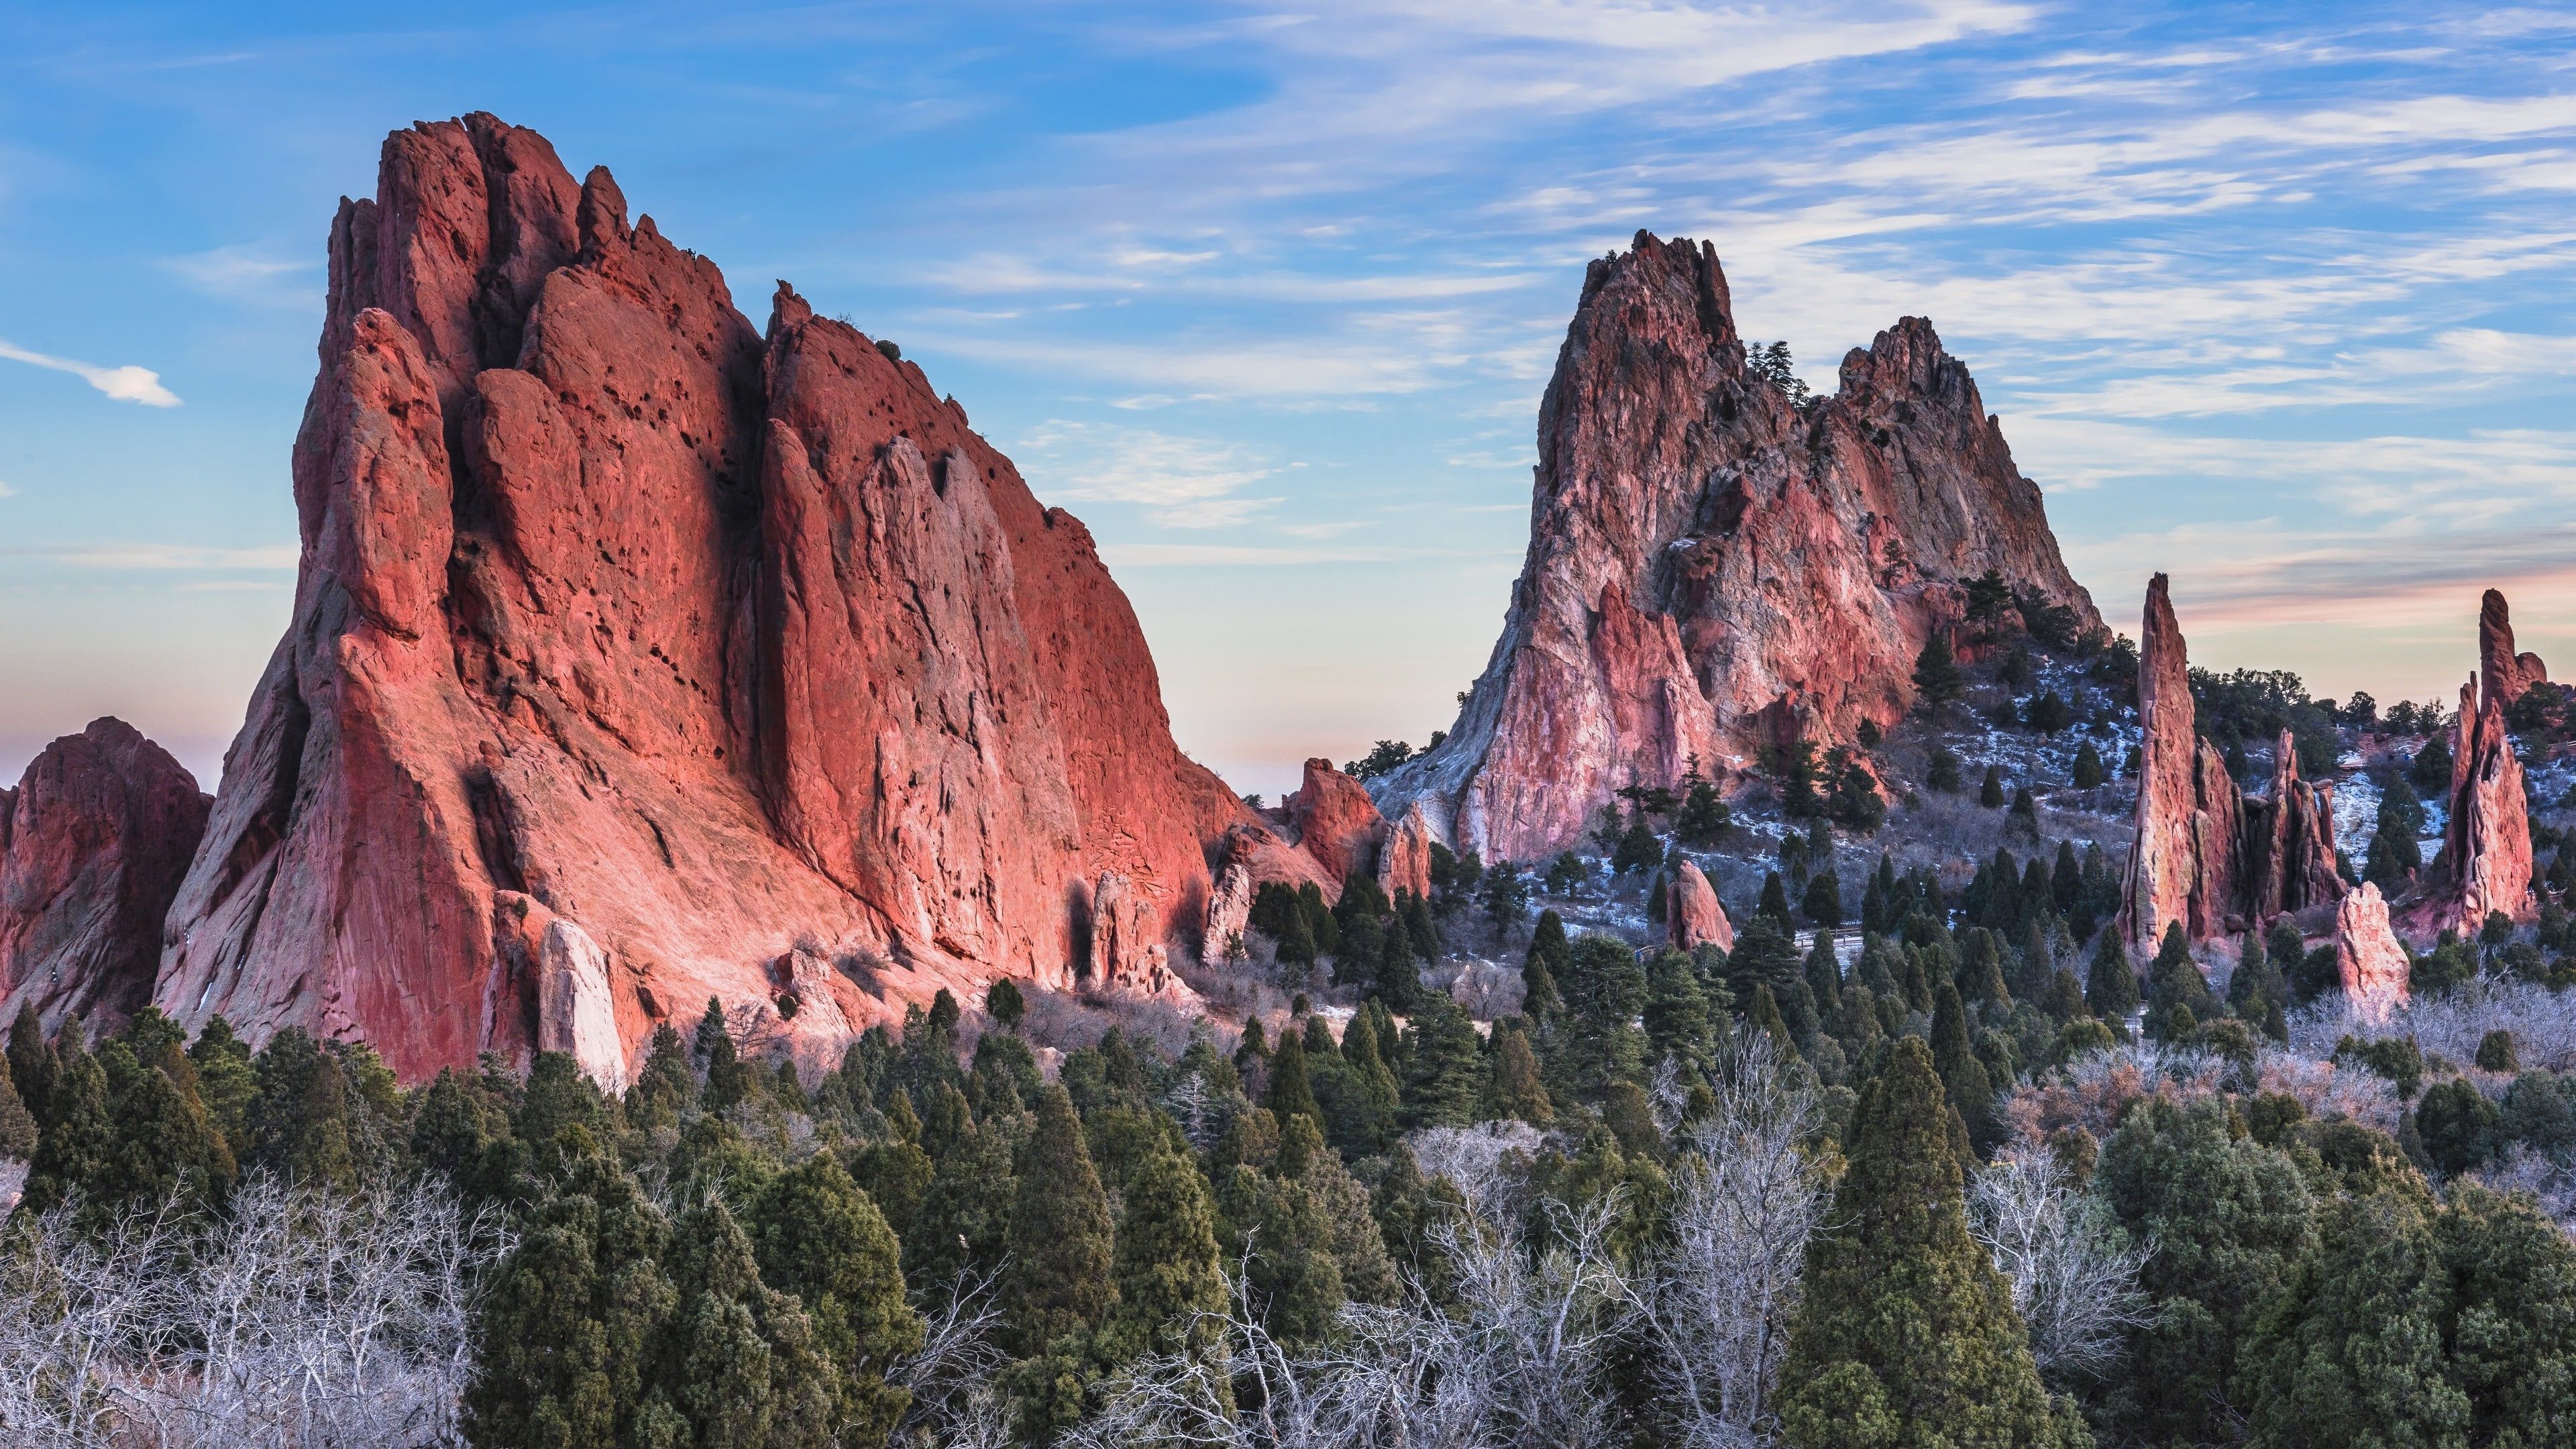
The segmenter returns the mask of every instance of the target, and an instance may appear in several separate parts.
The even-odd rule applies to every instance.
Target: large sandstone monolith
[[[1373,870],[1380,843],[1386,835],[1387,823],[1364,785],[1333,766],[1328,758],[1311,758],[1305,762],[1301,788],[1287,799],[1286,806],[1297,833],[1297,843],[1337,885],[1357,870]]]
[[[2140,639],[2139,703],[2142,737],[2134,840],[2125,881],[2119,928],[2134,950],[2153,951],[2168,924],[2177,921],[2197,940],[2222,929],[2238,887],[2235,865],[2242,831],[2242,797],[2217,751],[2196,736],[2196,708],[2189,686],[2187,648],[2171,606],[2166,574],[2154,575],[2147,592]]]
[[[175,759],[123,721],[102,717],[79,734],[57,738],[29,765],[16,789],[0,789],[0,1022],[13,1021],[21,1006],[32,1005],[49,1034],[76,1013],[95,1026],[112,1025],[149,1000],[161,946],[163,920],[205,827],[211,802]]]
[[[2339,976],[2349,1009],[2370,1020],[2383,1023],[2408,1000],[2410,960],[2391,928],[2389,910],[2376,885],[2367,882],[2343,895],[2337,914],[2336,951]]]
[[[1677,865],[1668,879],[1665,922],[1667,944],[1686,952],[1704,944],[1731,952],[1736,935],[1718,897],[1702,870],[1686,858]]]
[[[1962,617],[1960,581],[1992,571],[2067,608],[2080,629],[2100,627],[2092,602],[2064,567],[2036,485],[2022,475],[1965,366],[1946,353],[1928,320],[1907,317],[1843,359],[1839,391],[1801,410],[1750,358],[1733,322],[1728,285],[1710,246],[1638,233],[1629,250],[1592,262],[1539,413],[1531,535],[1491,659],[1441,743],[1370,784],[1388,815],[1418,800],[1445,841],[1493,860],[1537,860],[1583,836],[1628,784],[1677,788],[1694,771],[1722,779],[1766,745],[1800,734],[1824,745],[1851,739],[1864,721],[1887,727],[1912,703],[1911,668],[1927,637]]]
[[[2508,603],[2500,591],[2489,589],[2482,596],[2479,624],[2480,677],[2481,693],[2508,706],[2535,684],[2547,680],[2547,667],[2538,655],[2526,652],[2517,654]]]
[[[2523,771],[2504,726],[2501,699],[2490,694],[2481,703],[2476,679],[2463,685],[2455,731],[2452,789],[2442,857],[2448,870],[2454,921],[2465,935],[2477,931],[2493,911],[2519,921],[2531,918],[2535,909],[2532,893],[2533,857]]]
[[[600,1033],[588,966],[550,975],[536,906],[593,944],[622,1056],[714,996],[806,1061],[946,986],[970,1001],[997,975],[1073,985],[1092,882],[1124,876],[1140,943],[1204,921],[1211,847],[1250,811],[1173,743],[1143,634],[1080,521],[1047,507],[919,369],[780,286],[762,328],[743,316],[715,263],[666,241],[601,168],[576,183],[542,137],[481,114],[389,136],[374,199],[344,202],[332,227],[320,363],[292,460],[302,550],[293,617],[251,701],[203,841],[172,906],[153,1000],[192,1028],[222,1012],[254,1042],[287,1025],[371,1041],[405,1079]],[[853,963],[806,986],[831,997],[787,1013],[769,963],[806,946],[815,959]]]

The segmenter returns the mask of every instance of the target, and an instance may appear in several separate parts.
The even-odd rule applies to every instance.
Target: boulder
[[[1401,890],[1427,900],[1431,892],[1430,851],[1433,840],[1430,823],[1417,801],[1388,832],[1380,848],[1377,869],[1377,884],[1392,902]]]
[[[1732,320],[1729,287],[1710,246],[1639,232],[1629,250],[1593,262],[1540,409],[1531,538],[1499,641],[1454,724],[1434,748],[1370,782],[1380,808],[1393,817],[1420,800],[1450,845],[1496,860],[1538,860],[1584,835],[1625,785],[1678,787],[1694,772],[1721,779],[1766,744],[1801,735],[1827,745],[1852,739],[1863,720],[1889,727],[1911,703],[1910,669],[1928,636],[1961,618],[1959,581],[1990,570],[2069,609],[2077,628],[2099,628],[2099,614],[2063,564],[2037,487],[2021,475],[1973,380],[1923,318],[1904,319],[1843,359],[1840,390],[1802,410],[1752,362]]]
[[[2518,921],[2531,920],[2536,909],[2532,891],[2533,857],[2523,770],[2504,725],[2501,698],[2491,694],[2480,700],[2477,679],[2463,685],[2455,733],[2452,788],[2442,858],[2448,871],[2452,920],[2464,934],[2474,934],[2494,911]]]
[[[2343,895],[2337,912],[2336,949],[2338,970],[2348,1009],[2376,1023],[2385,1023],[2394,1009],[2408,1001],[2410,960],[2391,928],[2388,906],[2375,884],[2366,882]]]
[[[1356,870],[1373,869],[1379,845],[1386,835],[1387,824],[1364,785],[1334,767],[1329,759],[1311,758],[1305,762],[1302,786],[1287,799],[1286,807],[1297,834],[1297,844],[1337,886]]]
[[[521,1060],[549,1036],[545,932],[515,899],[577,926],[606,964],[607,1008],[629,1061],[656,1025],[714,996],[730,1009],[775,1007],[771,963],[792,950],[863,965],[866,982],[781,1024],[799,1058],[948,987],[970,1002],[998,975],[1069,986],[1084,967],[1085,897],[1105,873],[1126,878],[1137,940],[1205,919],[1212,847],[1251,812],[1173,743],[1142,631],[1080,522],[1048,507],[921,373],[780,286],[763,328],[741,315],[718,267],[636,218],[604,167],[577,183],[539,135],[480,114],[396,132],[385,141],[376,197],[343,203],[332,227],[319,369],[292,457],[301,553],[293,617],[253,696],[204,837],[171,905],[153,1000],[191,1028],[220,1011],[256,1043],[284,1025],[371,1041],[407,1081],[493,1053]],[[597,1002],[579,978],[573,1032],[596,1031]]]
[[[2547,680],[2547,667],[2537,654],[2515,652],[2515,640],[2507,602],[2501,592],[2490,588],[2483,593],[2479,621],[2480,693],[2509,706],[2533,684]]]
[[[605,952],[574,923],[558,918],[549,923],[542,941],[539,963],[539,1049],[568,1053],[602,1091],[612,1096],[622,1095],[629,1082],[628,1065],[618,1031]]]
[[[1718,897],[1704,873],[1695,863],[1685,859],[1668,876],[1665,922],[1667,944],[1686,952],[1705,944],[1726,952],[1734,949],[1735,933]]]
[[[15,789],[0,789],[0,1022],[12,1021],[22,1006],[32,1005],[49,1034],[76,1013],[95,1026],[115,1024],[149,1000],[161,948],[163,920],[206,825],[211,802],[177,760],[123,721],[102,717],[79,734],[57,738],[30,764]]]

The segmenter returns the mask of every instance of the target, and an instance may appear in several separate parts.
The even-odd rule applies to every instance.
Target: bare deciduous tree
[[[1815,1097],[1785,1073],[1770,1036],[1751,1032],[1729,1060],[1716,1089],[1717,1109],[1685,1134],[1685,1153],[1676,1164],[1667,1245],[1635,1278],[1632,1308],[1652,1348],[1650,1367],[1681,1442],[1696,1448],[1767,1445],[1773,1438],[1771,1398],[1785,1353],[1807,1246],[1826,1209],[1826,1182],[1809,1152],[1820,1122]]]
[[[243,1184],[225,1213],[183,1220],[172,1207],[116,1214],[96,1233],[81,1234],[68,1206],[22,1227],[0,1272],[0,1422],[13,1444],[150,1446],[154,1449],[379,1449],[461,1445],[460,1401],[473,1369],[469,1322],[474,1292],[510,1244],[493,1217],[466,1215],[451,1194],[432,1182],[377,1186],[349,1196],[292,1188],[258,1176]]]
[[[1970,1187],[1971,1226],[2011,1286],[2014,1304],[2027,1325],[2034,1358],[2042,1373],[2061,1383],[2067,1375],[2096,1373],[2115,1358],[2125,1332],[2153,1321],[2150,1306],[2138,1287],[2138,1273],[2151,1250],[2132,1245],[2103,1202],[2075,1190],[2053,1156],[2044,1151],[2024,1151],[2002,1157],[1976,1176]]]

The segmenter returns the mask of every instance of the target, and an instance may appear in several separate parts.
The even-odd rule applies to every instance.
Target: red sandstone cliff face
[[[2507,602],[2501,592],[2490,588],[2483,593],[2479,622],[2480,684],[2482,694],[2509,706],[2533,684],[2547,680],[2547,665],[2534,653],[2515,653],[2515,640]]]
[[[1697,864],[1686,859],[1680,862],[1668,880],[1665,923],[1667,945],[1686,951],[1704,944],[1731,951],[1735,942],[1735,932],[1710,882]]]
[[[2481,703],[2476,679],[2463,685],[2457,721],[2450,806],[2442,858],[2449,874],[2452,920],[2465,934],[2478,930],[2490,912],[2501,912],[2517,921],[2532,917],[2532,851],[2523,771],[2503,724],[2503,699],[2490,693]]]
[[[206,824],[210,802],[176,760],[121,720],[104,718],[49,745],[28,768],[15,790],[0,790],[0,1021],[13,1020],[22,1006],[33,1005],[48,1033],[76,1013],[96,1023],[123,1018],[149,999],[161,947],[161,923]]]
[[[2086,626],[2099,625],[2091,600],[2064,569],[2036,487],[2020,475],[1966,368],[1944,352],[1928,321],[1910,317],[1844,359],[1840,392],[1802,412],[1747,364],[1717,259],[1707,245],[1638,234],[1631,250],[1593,263],[1541,409],[1531,543],[1492,657],[1443,744],[1371,785],[1389,815],[1418,799],[1444,838],[1493,858],[1532,859],[1581,835],[1624,784],[1677,784],[1694,761],[1712,775],[1744,761],[1758,745],[1792,734],[1842,741],[1865,719],[1890,725],[1911,701],[1910,666],[1929,632],[1959,618],[1957,580],[1992,568],[2073,608]]]
[[[2329,789],[2300,780],[2293,738],[2285,731],[2278,740],[2271,797],[2248,800],[2227,770],[2221,752],[2196,734],[2196,707],[2189,688],[2187,647],[2170,602],[2168,580],[2160,572],[2149,583],[2141,629],[2139,700],[2142,735],[2135,833],[2118,927],[2136,951],[2155,950],[2168,924],[2179,921],[2193,941],[2260,925],[2276,914],[2343,899],[2345,885],[2337,872]]]
[[[221,1011],[255,1037],[289,1023],[369,1039],[409,1078],[492,1051],[580,1041],[606,1076],[605,1035],[630,1054],[658,1021],[691,1017],[709,996],[773,1011],[799,1053],[826,1059],[848,1032],[948,985],[970,1001],[996,973],[1065,986],[1081,978],[1099,883],[1121,881],[1110,956],[1123,976],[1208,908],[1208,846],[1248,815],[1224,785],[1174,747],[1141,631],[1078,520],[1038,504],[1015,471],[922,376],[780,287],[765,333],[740,315],[717,267],[635,221],[605,168],[577,186],[542,138],[480,115],[390,136],[375,200],[344,202],[334,226],[321,364],[293,457],[303,550],[294,618],[253,699],[205,839],[174,905],[154,999],[191,1025]]]
[[[1327,894],[1337,899],[1340,885],[1356,869],[1375,870],[1379,847],[1387,835],[1387,824],[1364,785],[1334,767],[1327,758],[1311,758],[1305,762],[1301,788],[1287,799],[1286,807],[1298,833],[1297,844],[1333,883]]]

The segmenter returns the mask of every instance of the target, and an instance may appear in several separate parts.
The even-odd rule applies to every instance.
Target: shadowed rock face
[[[2492,911],[2520,921],[2532,917],[2532,850],[2523,771],[2503,723],[2503,700],[2490,693],[2481,703],[2477,680],[2463,684],[2455,732],[2453,779],[2443,853],[2458,927],[2466,934],[2478,930]]]
[[[2547,666],[2536,653],[2515,653],[2515,640],[2507,602],[2501,592],[2490,588],[2483,593],[2479,622],[2480,682],[2482,694],[2509,706],[2533,685],[2547,679]]]
[[[1120,877],[1120,968],[1205,917],[1209,846],[1248,815],[1224,785],[1174,747],[1142,633],[1078,520],[1039,505],[1014,470],[922,376],[780,286],[764,332],[739,313],[718,268],[637,221],[604,168],[578,185],[536,134],[478,115],[388,137],[376,198],[344,203],[334,223],[319,370],[293,456],[303,549],[294,617],[253,698],[204,841],[172,910],[155,1000],[192,1026],[220,1011],[255,1038],[288,1024],[371,1040],[406,1078],[543,1043],[574,1043],[598,1076],[663,1020],[693,1017],[709,997],[761,1014],[809,1061],[836,1054],[840,1037],[949,985],[970,1002],[999,973],[1065,985],[1080,978],[1095,882]]]
[[[1847,739],[1863,719],[1891,725],[1912,700],[1911,665],[1930,632],[1961,617],[1959,580],[1991,569],[2072,609],[2083,627],[2099,627],[2093,604],[2064,568],[2036,486],[2020,475],[1966,368],[1946,354],[1927,320],[1909,317],[1844,359],[1840,392],[1803,413],[1747,364],[1718,262],[1709,246],[1639,233],[1629,251],[1593,262],[1541,409],[1531,543],[1491,660],[1442,744],[1371,784],[1388,815],[1419,799],[1445,839],[1495,859],[1534,859],[1582,835],[1624,784],[1677,785],[1694,763],[1712,775],[1743,764],[1761,744],[1802,733],[1824,744]]]
[[[104,718],[49,745],[28,768],[15,790],[0,790],[0,1021],[13,1020],[22,1005],[33,1005],[49,1034],[75,1013],[97,1023],[122,1019],[149,999],[161,948],[163,919],[205,827],[211,802],[177,760],[120,720]]]
[[[1326,895],[1337,898],[1340,886],[1356,870],[1375,871],[1379,848],[1387,834],[1387,823],[1372,800],[1368,789],[1321,757],[1306,760],[1301,787],[1285,804],[1298,833],[1297,844],[1333,882]]]

